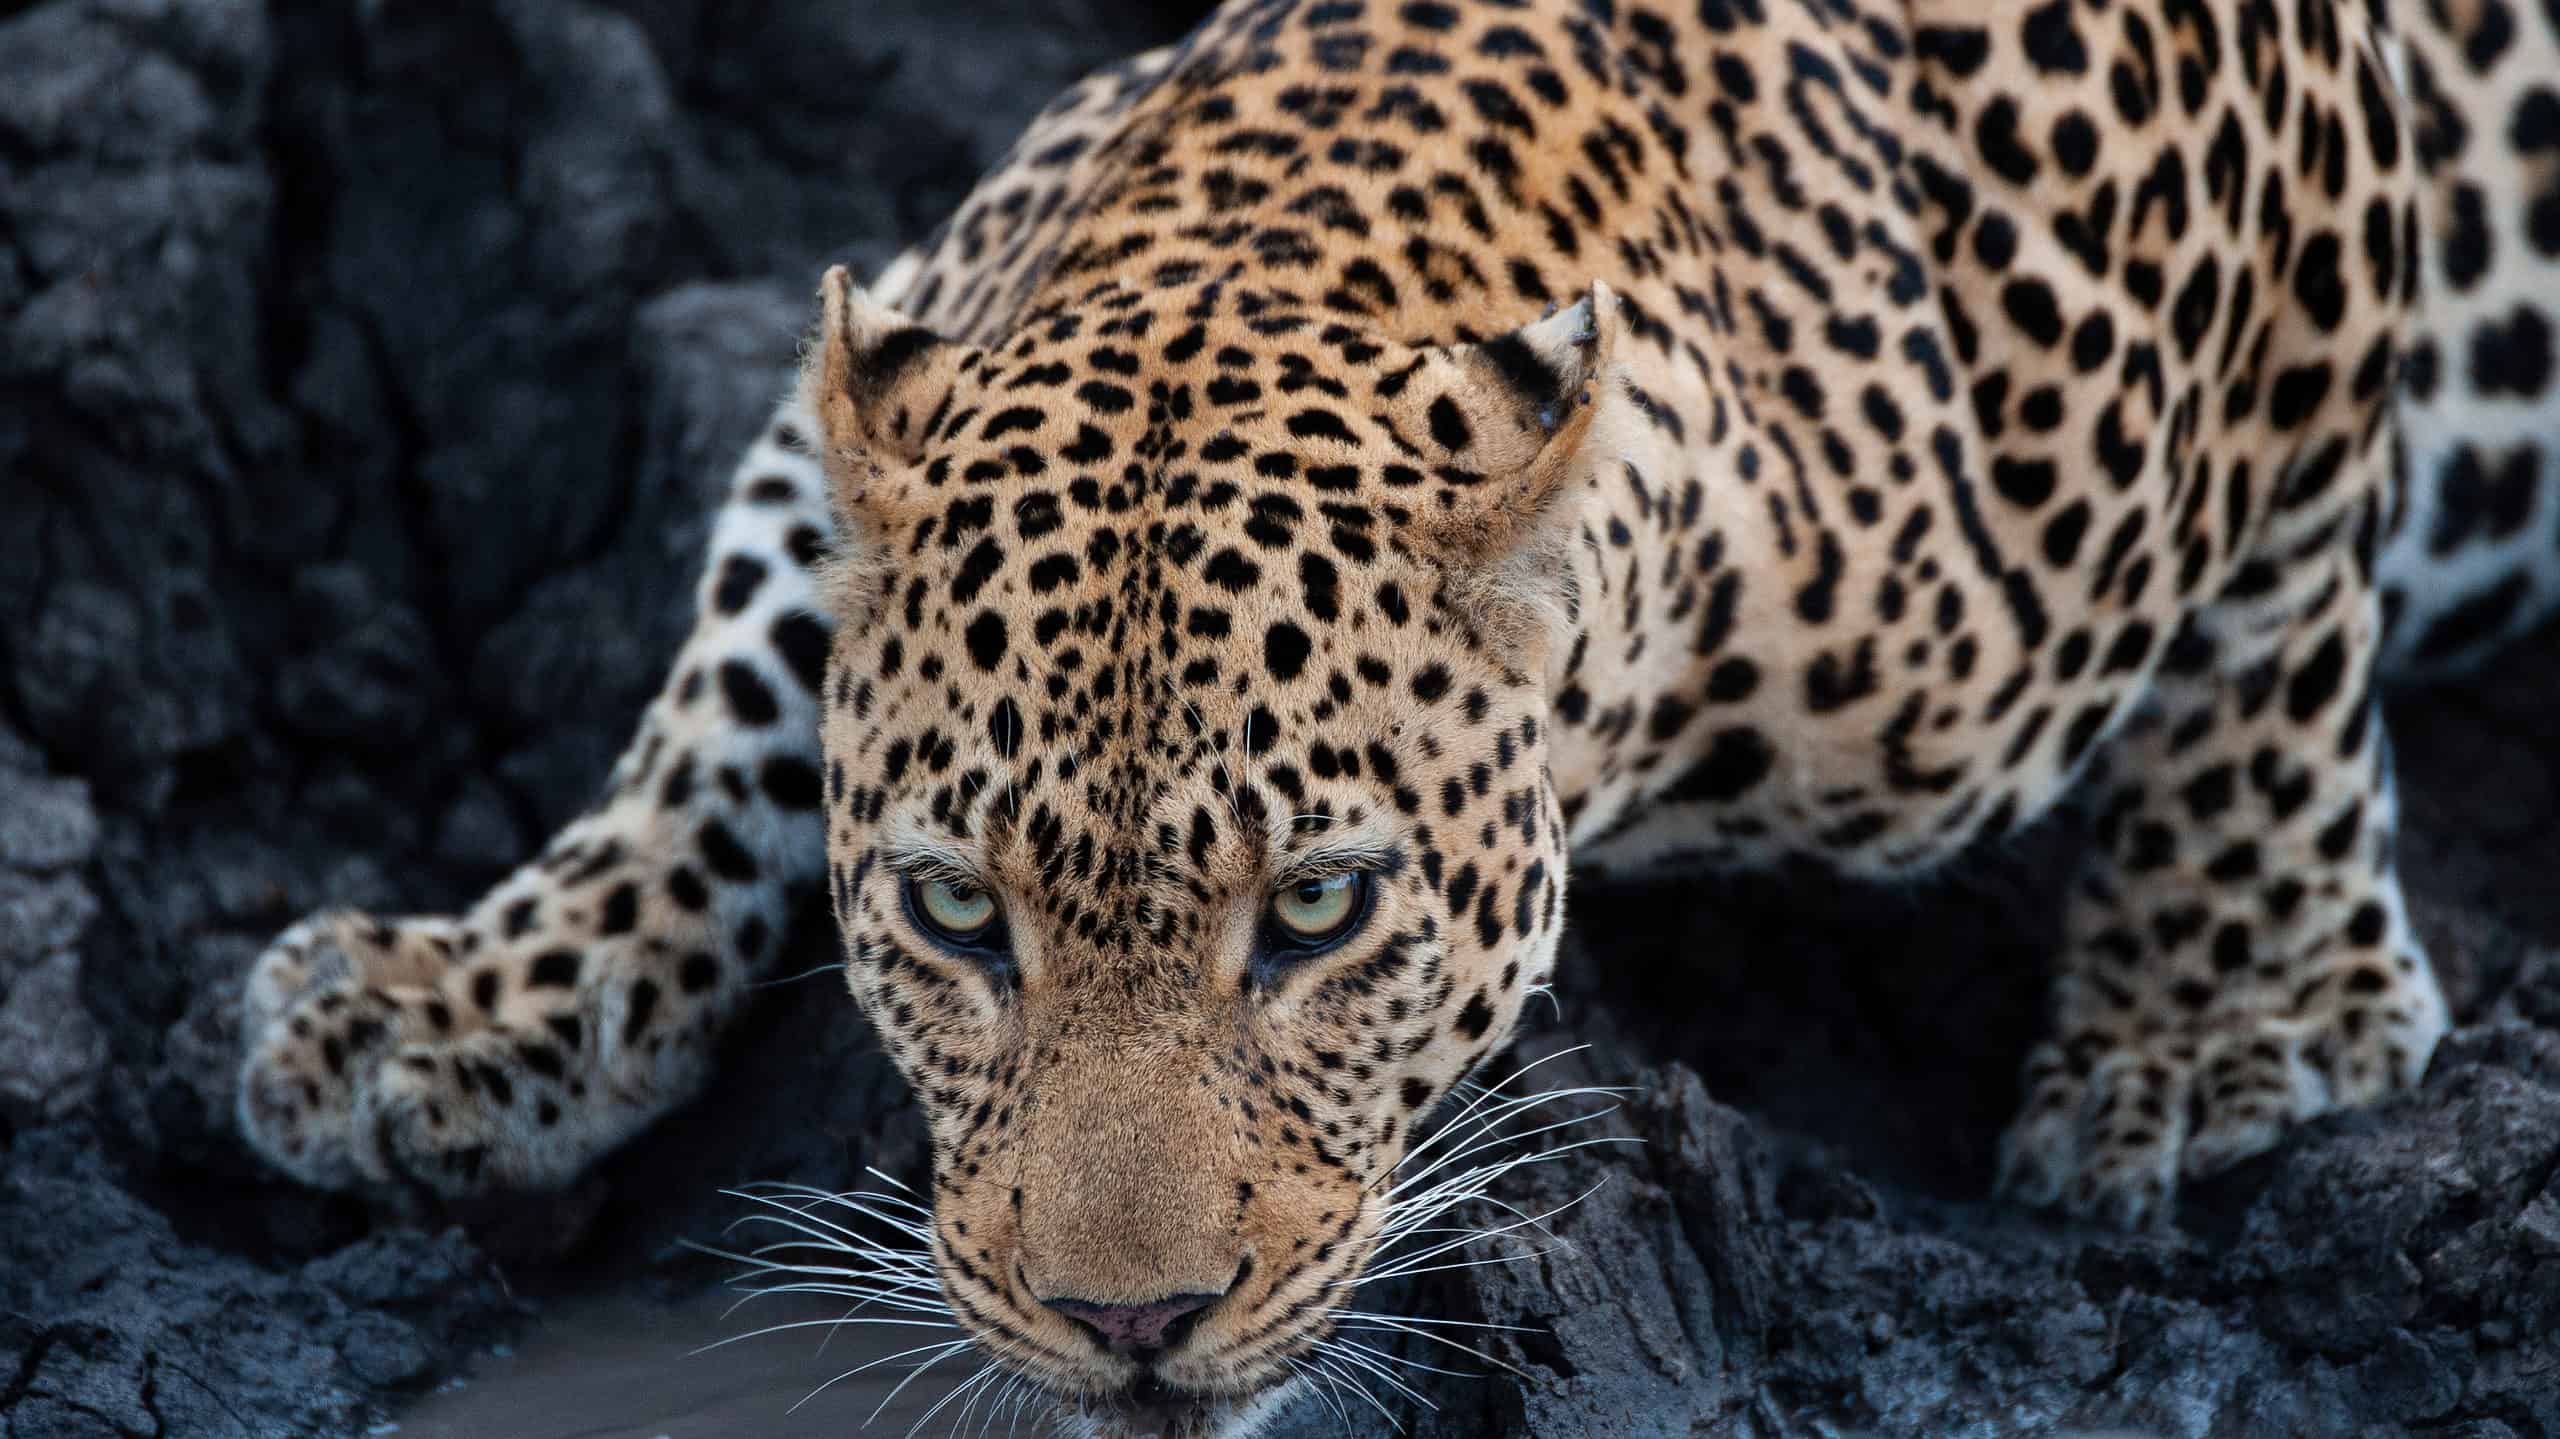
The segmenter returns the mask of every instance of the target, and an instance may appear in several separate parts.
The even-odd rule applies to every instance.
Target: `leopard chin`
[[[1291,1378],[1246,1395],[1207,1395],[1184,1392],[1150,1379],[1112,1395],[1063,1398],[1055,1415],[1059,1432],[1070,1439],[1250,1439],[1261,1432],[1299,1396],[1304,1381]]]

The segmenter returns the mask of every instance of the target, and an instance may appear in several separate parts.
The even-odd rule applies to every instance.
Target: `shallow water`
[[[847,1439],[856,1435],[903,1436],[975,1366],[959,1356],[914,1379],[885,1409],[881,1402],[908,1373],[909,1358],[882,1363],[811,1395],[811,1390],[856,1366],[951,1336],[943,1330],[880,1326],[799,1329],[747,1339],[703,1352],[704,1345],[766,1325],[838,1317],[844,1306],[792,1295],[761,1299],[724,1318],[736,1295],[719,1290],[674,1306],[636,1295],[555,1301],[515,1347],[483,1355],[468,1372],[373,1431],[406,1439]],[[955,1403],[918,1434],[980,1434],[984,1405],[954,1430]],[[1007,1418],[997,1414],[984,1433],[1007,1433]],[[1036,1434],[1027,1416],[1013,1432]]]

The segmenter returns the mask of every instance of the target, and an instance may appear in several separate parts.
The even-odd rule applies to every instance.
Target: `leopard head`
[[[984,1346],[1085,1413],[1095,1432],[1239,1433],[1283,1392],[1373,1254],[1399,1158],[1436,1102],[1507,1039],[1526,995],[1549,975],[1563,918],[1565,832],[1548,763],[1547,662],[1572,605],[1573,507],[1601,453],[1616,305],[1604,289],[1543,320],[1469,343],[1409,345],[1232,282],[1147,293],[1104,284],[984,345],[948,341],[869,301],[839,270],[828,275],[803,398],[818,418],[845,551],[828,589],[838,619],[823,718],[830,887],[851,990],[920,1098],[933,1140],[932,1256],[949,1305]]]

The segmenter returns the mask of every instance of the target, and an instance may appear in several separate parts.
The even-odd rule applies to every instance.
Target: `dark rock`
[[[98,913],[98,900],[83,884],[70,875],[37,876],[0,868],[0,975],[19,969],[52,952],[68,948],[78,940]]]
[[[10,1435],[188,1434],[349,1434],[363,1429],[375,1401],[367,1389],[407,1385],[453,1363],[466,1348],[507,1334],[520,1312],[460,1234],[394,1233],[315,1262],[299,1277],[181,1239],[165,1217],[125,1193],[103,1167],[87,1135],[58,1129],[19,1134],[0,1179],[0,1312],[14,1317],[0,1328],[0,1370],[15,1376],[0,1405],[0,1423]]]
[[[588,802],[683,629],[710,503],[787,375],[823,261],[873,266],[934,223],[1034,107],[1083,66],[1171,37],[1182,16],[1107,2],[771,0],[750,15],[700,0],[247,7],[211,0],[58,0],[0,7],[0,729],[0,1434],[348,1434],[512,1322],[490,1253],[531,1289],[700,1280],[677,1241],[712,1237],[738,1211],[720,1187],[765,1178],[843,1187],[922,1164],[915,1112],[846,1001],[815,904],[703,1102],[666,1119],[569,1193],[406,1222],[281,1183],[237,1147],[229,1112],[239,978],[278,927],[322,904],[424,910],[463,902]],[[1578,891],[1557,1022],[1523,1042],[1544,1082],[1633,1091],[1582,1135],[1642,1142],[1573,1149],[1505,1176],[1501,1200],[1541,1219],[1468,1254],[1519,1262],[1400,1276],[1362,1293],[1370,1311],[1520,1328],[1357,1329],[1379,1348],[1464,1372],[1402,1374],[1437,1410],[1368,1379],[1410,1433],[1450,1436],[2140,1433],[2191,1439],[2295,1435],[2560,1436],[2560,1105],[2560,636],[2543,636],[2456,690],[2394,699],[2412,903],[2465,1023],[2419,1092],[2308,1132],[2189,1195],[2183,1232],[2134,1238],[2076,1230],[1983,1201],[2077,836],[2068,816],[1946,878],[1885,893],[1800,874]],[[1292,1434],[1345,1428],[1308,1404]],[[1349,1429],[1377,1417],[1343,1391]]]
[[[90,1099],[107,1059],[105,1044],[81,999],[81,960],[75,953],[58,952],[18,972],[0,1001],[0,1122],[29,1123],[61,1119],[84,1105]]]
[[[59,870],[84,864],[95,852],[99,839],[98,820],[91,806],[88,784],[77,778],[55,779],[17,771],[0,770],[0,865],[31,871]]]

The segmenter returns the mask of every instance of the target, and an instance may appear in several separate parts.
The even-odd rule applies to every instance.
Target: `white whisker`
[[[796,1402],[787,1412],[793,1412],[839,1382],[877,1367],[914,1354],[933,1352],[935,1359],[913,1367],[909,1378],[954,1353],[971,1346],[976,1341],[964,1338],[916,1347],[873,1359],[846,1371],[823,1383]]]
[[[1362,1352],[1366,1346],[1353,1346],[1339,1339],[1328,1339],[1319,1342],[1317,1350],[1362,1372],[1369,1373],[1408,1398],[1435,1412],[1438,1408],[1437,1404],[1407,1384],[1388,1367],[1372,1356],[1379,1351],[1369,1350]]]
[[[906,1432],[905,1439],[912,1439],[943,1409],[964,1396],[969,1396],[969,1403],[973,1404],[976,1396],[999,1370],[999,1361],[991,1359],[920,1414]],[[969,1405],[965,1404],[953,1423],[954,1429],[965,1420]]]
[[[864,1421],[866,1427],[880,1416],[906,1387],[954,1354],[974,1346],[973,1338],[950,1342],[943,1350],[930,1359],[911,1366],[909,1373],[894,1386]]]
[[[1374,1409],[1396,1432],[1401,1432],[1402,1426],[1392,1413],[1364,1386],[1335,1366],[1336,1356],[1320,1355],[1307,1362]]]
[[[1398,1330],[1469,1355],[1527,1379],[1534,1378],[1524,1370],[1503,1360],[1441,1335],[1429,1332],[1410,1323],[1380,1316],[1371,1316],[1376,1321],[1374,1327]],[[1484,1326],[1492,1328],[1518,1328],[1518,1326]]]
[[[784,1295],[817,1295],[850,1301],[850,1307],[836,1316],[776,1323],[720,1339],[692,1351],[698,1354],[754,1338],[813,1328],[829,1339],[851,1326],[893,1326],[959,1332],[954,1336],[865,1360],[816,1386],[790,1407],[794,1412],[839,1383],[889,1364],[905,1361],[908,1372],[881,1398],[863,1424],[875,1423],[916,1380],[958,1354],[977,1350],[980,1342],[966,1331],[944,1296],[933,1255],[935,1239],[931,1213],[903,1182],[872,1168],[883,1189],[835,1192],[797,1184],[761,1183],[723,1192],[752,1207],[723,1231],[730,1235],[761,1223],[782,1236],[742,1250],[689,1242],[687,1247],[740,1266],[730,1282],[744,1292],[723,1314],[735,1315],[750,1301]],[[981,1434],[992,1424],[996,1405],[1015,1395],[1019,1380],[999,1359],[990,1358],[928,1407],[907,1432],[913,1436],[957,1404],[947,1427],[959,1434],[982,1404],[989,1406],[979,1426]]]
[[[1383,1363],[1399,1365],[1432,1373],[1461,1378],[1475,1377],[1462,1372],[1433,1365],[1363,1343],[1338,1334],[1322,1342],[1330,1346],[1344,1346],[1361,1352]]]
[[[1331,1317],[1337,1325],[1366,1326],[1380,1324],[1398,1326],[1428,1326],[1522,1332],[1543,1332],[1535,1327],[1437,1317],[1408,1317],[1353,1310],[1339,1310]]]
[[[1360,1276],[1332,1281],[1334,1287],[1358,1287],[1417,1271],[1409,1267],[1475,1243],[1509,1234],[1524,1228],[1541,1228],[1545,1221],[1577,1205],[1608,1182],[1605,1176],[1590,1188],[1540,1215],[1524,1217],[1513,1222],[1428,1246],[1419,1253],[1397,1257],[1397,1263],[1381,1268],[1374,1257]]]
[[[1472,1135],[1467,1125],[1478,1109],[1509,1086],[1546,1064],[1580,1052],[1590,1046],[1584,1045],[1562,1049],[1524,1065],[1495,1085],[1484,1090],[1428,1138],[1411,1148],[1387,1174],[1391,1175],[1403,1170],[1446,1140],[1465,1131]],[[1533,1101],[1538,1096],[1525,1096]]]
[[[1283,1360],[1284,1367],[1308,1385],[1307,1391],[1332,1413],[1346,1431],[1350,1428],[1350,1416],[1337,1399],[1332,1381],[1301,1360],[1289,1358]]]
[[[840,1317],[778,1323],[706,1343],[688,1352],[689,1356],[703,1354],[740,1342],[779,1333],[812,1328],[823,1328],[830,1331],[847,1326],[876,1325],[957,1329],[957,1325],[944,1322],[901,1319]]]
[[[780,987],[822,975],[841,971],[843,967],[841,960],[814,967],[791,975],[773,978],[757,982],[749,987],[760,990]]]

